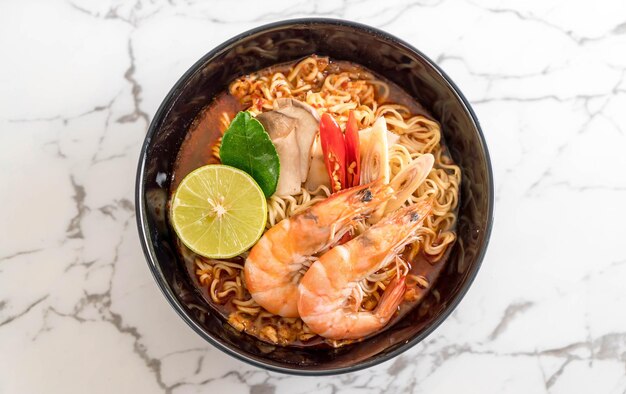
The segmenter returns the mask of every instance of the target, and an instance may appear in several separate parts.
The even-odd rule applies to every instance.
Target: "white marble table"
[[[274,1],[97,1],[1,1],[0,8],[0,393],[398,393],[626,393],[626,4],[625,0],[532,2],[425,0],[408,3],[375,0],[278,2]],[[470,99],[482,123],[493,159],[497,191],[496,219],[489,250],[477,280],[452,317],[422,343],[396,359],[368,370],[336,377],[306,378],[270,373],[235,360],[208,345],[181,321],[159,292],[146,266],[136,231],[133,201],[136,162],[147,124],[169,88],[192,63],[217,44],[241,31],[278,19],[312,15],[347,18],[380,27],[407,40],[438,61]]]

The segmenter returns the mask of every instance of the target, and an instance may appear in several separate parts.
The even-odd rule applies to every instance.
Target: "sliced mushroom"
[[[275,111],[269,111],[260,114],[256,117],[262,124],[272,140],[276,138],[283,138],[295,131],[297,120],[293,118]]]
[[[319,135],[319,132],[315,138],[311,151],[311,157],[309,170],[305,185],[308,191],[315,191],[319,186],[324,185],[330,189],[330,179],[325,166]]]
[[[299,175],[302,183],[306,181],[309,171],[312,146],[315,137],[319,131],[319,116],[314,108],[305,103],[294,99],[286,98],[275,99],[274,106],[274,111],[292,118],[296,120],[296,138],[298,143],[300,155]]]
[[[310,113],[319,123],[320,117],[317,111],[310,105],[298,100],[290,98],[277,98],[274,102],[274,109],[279,109],[291,106],[298,107],[303,109]]]
[[[297,120],[275,111],[271,111],[259,114],[256,118],[265,128],[275,146],[280,162],[280,169],[277,187],[275,195],[292,195],[298,193],[301,187],[301,181],[299,172],[300,164],[300,152],[296,135],[296,128]]]

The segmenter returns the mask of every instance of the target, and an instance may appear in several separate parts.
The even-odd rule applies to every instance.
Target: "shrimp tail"
[[[385,324],[390,320],[403,300],[406,289],[406,277],[404,276],[399,279],[395,278],[388,285],[376,308],[375,313],[382,323]]]

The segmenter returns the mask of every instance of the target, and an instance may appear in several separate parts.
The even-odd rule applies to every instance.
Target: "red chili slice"
[[[356,119],[353,111],[350,111],[346,127],[345,134],[346,158],[346,179],[348,187],[351,187],[359,185],[360,175],[360,163],[359,140],[359,133]]]
[[[346,153],[344,137],[336,121],[329,115],[325,113],[321,116],[320,127],[320,139],[325,163],[331,182],[331,188],[333,193],[346,188],[346,174],[345,167]]]

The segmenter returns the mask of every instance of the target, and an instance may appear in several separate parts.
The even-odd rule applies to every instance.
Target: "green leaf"
[[[268,199],[275,191],[277,186],[280,168],[279,158],[274,145],[262,124],[247,112],[243,111],[237,114],[224,134],[220,150],[220,158],[222,163],[243,170],[252,176]]]

